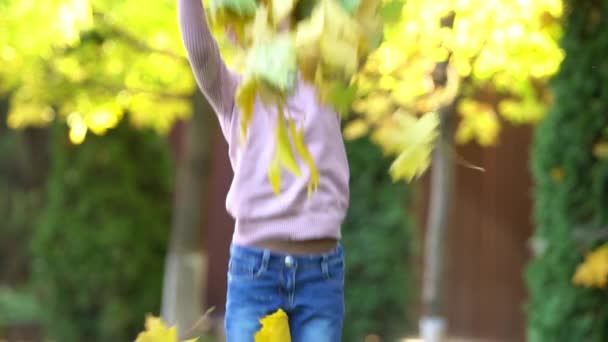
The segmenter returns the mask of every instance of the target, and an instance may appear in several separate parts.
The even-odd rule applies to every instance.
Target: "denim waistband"
[[[230,256],[231,260],[239,260],[254,264],[265,264],[269,268],[279,268],[284,267],[287,258],[289,257],[292,263],[298,268],[318,267],[320,265],[332,264],[343,261],[343,250],[342,246],[339,242],[335,249],[324,253],[302,255],[298,254],[291,255],[291,254],[276,252],[266,249],[232,244],[230,248]]]

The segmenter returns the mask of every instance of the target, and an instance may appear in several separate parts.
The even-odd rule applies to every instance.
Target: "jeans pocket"
[[[342,258],[336,259],[327,261],[323,267],[323,272],[324,276],[327,281],[339,284],[344,286],[344,262]]]
[[[243,260],[231,258],[229,261],[228,270],[228,277],[233,279],[250,280],[256,279],[263,275],[266,270],[265,265],[261,261],[257,260]]]

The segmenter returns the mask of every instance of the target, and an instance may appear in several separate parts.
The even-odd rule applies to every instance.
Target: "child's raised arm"
[[[178,12],[180,29],[187,52],[191,67],[199,87],[217,114],[224,118],[228,117],[232,112],[234,105],[234,95],[237,84],[237,79],[227,68],[220,55],[218,46],[209,29],[201,0],[178,0]]]

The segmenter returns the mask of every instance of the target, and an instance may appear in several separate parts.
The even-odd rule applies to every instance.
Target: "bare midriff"
[[[331,251],[337,247],[338,240],[330,238],[326,238],[322,239],[317,239],[301,241],[293,241],[276,239],[266,240],[254,243],[254,247],[265,249],[275,252],[286,254],[298,255],[311,254],[319,254]]]

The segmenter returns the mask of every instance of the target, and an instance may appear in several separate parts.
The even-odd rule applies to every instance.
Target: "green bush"
[[[36,298],[32,295],[31,291],[21,289],[17,290],[10,288],[0,286],[0,327],[4,325],[30,323],[39,322],[40,316],[41,308]]]
[[[536,255],[528,267],[526,276],[530,295],[528,306],[528,323],[527,334],[529,342],[577,341],[596,342],[608,340],[608,291],[576,287],[572,285],[571,279],[586,250],[600,243],[591,237],[608,224],[608,161],[593,155],[594,146],[603,139],[608,141],[608,62],[605,57],[608,52],[608,12],[608,0],[593,1],[570,1],[565,24],[565,35],[562,42],[566,57],[558,74],[552,82],[555,100],[553,107],[536,131],[533,146],[532,166],[535,182],[535,217],[537,229],[532,241]]]
[[[8,110],[8,100],[0,98],[0,217],[2,221],[0,225],[0,285],[21,286],[26,282],[29,275],[29,257],[27,245],[29,237],[35,226],[38,214],[42,206],[42,188],[39,184],[44,180],[37,179],[26,161],[31,157],[26,134],[31,132],[7,130],[6,117]],[[44,150],[36,152],[43,154]]]
[[[366,335],[371,334],[382,336],[383,340],[390,341],[402,336],[412,326],[408,308],[415,298],[414,273],[412,265],[413,259],[414,237],[412,220],[408,216],[407,211],[410,195],[407,184],[395,184],[391,182],[388,171],[391,161],[382,155],[381,150],[365,138],[346,143],[351,172],[351,198],[350,208],[343,227],[343,243],[346,255],[346,286],[345,290],[346,312],[343,341],[362,341]]]
[[[170,223],[172,197],[171,193],[172,169],[166,141],[151,132],[137,131],[123,124],[101,137],[90,135],[82,146],[73,146],[68,142],[66,129],[59,123],[54,127],[51,150],[52,163],[49,177],[47,207],[41,223],[33,236],[33,279],[44,309],[45,329],[54,340],[65,342],[78,341],[129,341],[140,331],[146,314],[159,312],[163,267]]]
[[[32,167],[27,161],[32,157],[31,138],[43,130],[37,129],[22,131],[11,131],[6,125],[6,117],[8,110],[8,100],[0,98],[0,217],[2,221],[0,225],[0,330],[10,325],[29,324],[35,324],[38,320],[40,311],[35,298],[29,289],[28,283],[30,272],[30,254],[28,248],[29,241],[38,221],[39,214],[43,205],[42,201],[43,193],[42,184],[44,180],[36,177],[45,174],[31,172]],[[45,151],[36,150],[37,155],[44,155]]]

